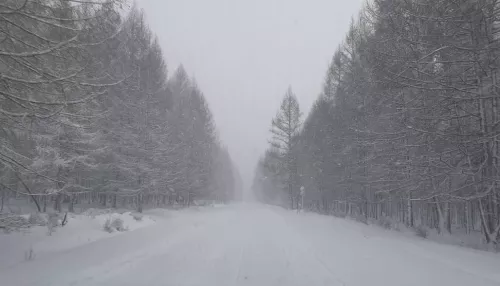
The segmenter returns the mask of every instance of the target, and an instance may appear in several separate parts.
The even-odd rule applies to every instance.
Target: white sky
[[[290,84],[296,94],[305,117],[320,91],[325,73],[331,57],[347,31],[352,17],[357,15],[364,0],[139,0],[138,4],[146,13],[148,22],[160,40],[170,73],[181,63],[191,75],[195,76],[198,84],[205,95],[212,111],[222,140],[229,150],[243,177],[246,189],[250,188],[256,162],[267,147],[271,120],[278,108],[282,97]]]

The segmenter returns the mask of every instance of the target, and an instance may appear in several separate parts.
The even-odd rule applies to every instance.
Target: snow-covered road
[[[176,285],[257,285],[308,285],[361,285],[398,285],[454,285],[500,285],[500,257],[494,254],[438,244],[346,220],[312,214],[299,214],[273,207],[257,205],[233,205],[183,213],[154,225],[49,255],[0,270],[0,284],[16,286],[33,285],[68,285],[79,286],[108,285],[112,286],[137,285]]]

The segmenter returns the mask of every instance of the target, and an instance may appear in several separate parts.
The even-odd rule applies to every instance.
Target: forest
[[[322,90],[309,113],[303,116],[293,91],[289,89],[271,125],[271,137],[269,147],[256,168],[253,189],[260,201],[344,217],[354,217],[364,222],[396,221],[412,228],[432,229],[442,234],[451,233],[480,234],[487,245],[496,245],[500,238],[499,140],[500,130],[499,95],[500,15],[500,2],[495,0],[374,0],[368,2],[352,22],[343,42],[334,53],[324,79]]]
[[[73,212],[76,205],[83,205],[132,208],[140,212],[147,206],[188,205],[200,200],[226,202],[241,195],[241,180],[227,149],[219,139],[213,117],[204,95],[194,79],[181,66],[167,74],[167,64],[158,40],[149,27],[143,12],[135,6],[120,0],[98,1],[60,0],[2,0],[0,4],[0,212],[8,212],[9,201],[23,200],[33,205],[39,213],[49,210]]]

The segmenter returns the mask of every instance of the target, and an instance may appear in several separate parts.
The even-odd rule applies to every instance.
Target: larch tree
[[[286,132],[286,101],[273,123],[274,143],[259,162],[254,181],[255,190],[263,201],[274,203],[272,196],[264,195],[262,190],[276,188],[275,178],[283,176],[287,188],[293,193],[292,178],[287,172],[273,172],[277,164],[288,172],[290,149],[299,155],[297,165],[302,176],[302,183],[308,189],[304,202],[309,209],[341,216],[349,215],[365,222],[376,221],[386,226],[402,223],[411,228],[424,229],[435,229],[438,233],[481,232],[486,246],[496,247],[500,241],[499,139],[500,121],[498,106],[499,94],[498,85],[500,17],[500,0],[407,0],[374,0],[367,4],[350,27],[343,42],[334,53],[326,75],[322,92],[307,117],[300,134],[292,136]],[[290,148],[290,139],[299,138],[294,148]]]
[[[105,73],[97,68],[98,62],[93,60],[92,49],[106,43],[119,29],[119,25],[112,25],[110,19],[114,18],[121,1],[107,1],[106,3],[73,1],[4,1],[0,6],[0,34],[2,38],[0,48],[0,120],[3,129],[9,129],[1,138],[0,155],[1,168],[10,172],[23,187],[21,191],[11,184],[1,183],[5,189],[31,195],[39,210],[40,206],[38,199],[41,194],[80,190],[84,187],[78,179],[67,180],[69,172],[88,167],[90,162],[88,152],[83,151],[92,144],[92,137],[96,134],[88,127],[90,120],[96,112],[95,100],[106,93],[106,87],[115,84]],[[109,23],[110,30],[93,38],[89,38],[89,28],[94,22]],[[45,182],[45,188],[38,184],[39,190],[34,189],[35,182]],[[17,140],[24,141],[23,145],[11,144]],[[54,167],[57,171],[53,174]]]
[[[26,197],[43,213],[53,204],[55,210],[63,212],[63,204],[68,204],[67,211],[73,211],[76,203],[98,204],[114,207],[134,207],[140,212],[146,205],[189,204],[198,199],[210,199],[226,201],[232,198],[237,179],[235,168],[227,152],[222,151],[210,109],[201,90],[181,67],[169,78],[167,72],[167,65],[158,40],[148,25],[144,13],[135,5],[124,14],[121,0],[97,1],[59,0],[31,0],[21,1],[7,0],[0,3],[0,194],[2,203],[12,197]],[[221,187],[220,193],[213,189]]]
[[[275,117],[272,121],[271,128],[272,137],[270,141],[271,146],[277,150],[277,152],[282,170],[283,179],[286,186],[290,202],[290,207],[294,208],[296,203],[298,203],[296,196],[298,195],[298,185],[300,181],[297,166],[296,155],[294,151],[296,145],[298,141],[298,137],[301,126],[301,114],[299,104],[290,86],[283,99],[279,109]]]

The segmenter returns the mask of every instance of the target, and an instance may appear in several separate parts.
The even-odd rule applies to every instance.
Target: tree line
[[[131,9],[121,0],[100,1],[46,0],[7,0],[0,2],[0,192],[2,207],[9,198],[28,197],[39,211],[46,211],[48,206],[60,211],[65,202],[71,212],[77,203],[101,204],[116,207],[120,205],[133,206],[141,212],[145,204],[164,205],[176,203],[188,205],[197,200],[229,201],[235,197],[240,186],[240,177],[227,150],[219,140],[212,114],[202,91],[181,65],[169,78],[165,60],[157,38],[148,26],[144,14],[134,5]]]
[[[322,91],[297,133],[290,137],[292,143],[286,150],[273,143],[258,164],[253,188],[262,201],[277,203],[287,202],[288,207],[298,207],[300,187],[305,189],[304,208],[330,214],[358,216],[366,221],[390,219],[405,223],[409,227],[428,227],[443,233],[466,232],[481,232],[487,244],[497,244],[500,238],[499,140],[500,130],[499,95],[500,15],[500,0],[373,0],[365,5],[356,20],[353,20],[343,42],[334,53],[326,74]],[[284,113],[282,107],[277,117]]]

